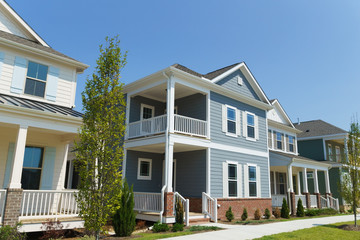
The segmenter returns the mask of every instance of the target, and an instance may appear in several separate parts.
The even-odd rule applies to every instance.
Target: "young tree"
[[[352,208],[354,215],[354,223],[357,227],[357,208],[359,207],[360,195],[360,137],[360,133],[359,124],[357,121],[353,121],[350,126],[350,130],[348,134],[347,147],[347,157],[343,161],[343,165],[344,171],[342,175],[341,188],[341,193],[345,201],[352,206]]]
[[[83,123],[79,131],[79,141],[75,143],[76,150],[76,166],[81,179],[79,186],[79,192],[76,199],[80,210],[80,216],[84,221],[85,228],[94,233],[97,240],[103,227],[109,219],[110,215],[116,211],[121,194],[121,187],[122,175],[119,171],[123,157],[123,140],[125,129],[125,113],[126,105],[122,89],[123,85],[120,81],[120,75],[121,69],[126,65],[126,55],[121,52],[118,39],[106,37],[106,47],[100,46],[100,53],[95,70],[91,77],[87,79],[85,89],[82,95],[83,108],[84,112]]]

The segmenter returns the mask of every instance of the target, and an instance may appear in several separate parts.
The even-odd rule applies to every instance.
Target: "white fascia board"
[[[131,140],[126,140],[125,143],[125,149],[137,147],[156,144],[163,143],[167,142],[166,141],[165,135],[160,135],[158,136],[152,137],[148,137]]]
[[[327,140],[342,139],[347,137],[349,135],[346,133],[341,133],[337,134],[325,135],[320,136],[316,136],[308,137],[298,138],[298,141],[308,140],[321,139]]]
[[[280,103],[276,98],[275,101],[274,100],[273,105],[276,104],[280,110],[282,114],[286,119],[291,126],[292,128],[296,129],[293,124],[292,122],[285,111]],[[299,130],[298,130],[298,131],[302,132]]]
[[[18,15],[14,10],[14,9],[9,6],[4,0],[0,0],[0,3],[3,8],[21,25],[26,32],[32,36],[44,46],[49,47],[49,46],[34,30]]]
[[[89,65],[64,57],[54,54],[35,48],[18,43],[2,38],[0,38],[0,42],[2,45],[25,51],[29,53],[38,55],[42,57],[46,57],[55,61],[59,61],[66,64],[70,65],[72,67],[76,67],[78,73],[82,73],[83,71],[89,67]]]
[[[310,169],[315,169],[323,171],[325,171],[331,168],[332,166],[332,165],[327,163],[323,163],[319,161],[313,161],[301,159],[295,158],[293,158],[292,166],[294,167],[298,167]]]
[[[270,125],[272,129],[276,128],[281,129],[287,131],[296,135],[298,133],[302,133],[302,131],[297,129],[294,127],[290,127],[281,123],[279,123],[273,120],[269,119],[267,119],[269,127]]]

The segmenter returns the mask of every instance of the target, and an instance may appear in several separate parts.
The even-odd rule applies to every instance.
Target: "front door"
[[[176,190],[176,159],[173,159],[173,169],[172,180],[172,184],[173,192],[177,191]],[[162,178],[162,187],[165,183],[165,162],[163,159],[163,163]]]

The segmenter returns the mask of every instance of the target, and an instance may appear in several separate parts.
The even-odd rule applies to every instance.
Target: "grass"
[[[189,228],[184,229],[184,231],[180,232],[173,232],[153,233],[149,232],[145,233],[140,233],[135,235],[135,236],[140,236],[135,238],[137,239],[146,240],[158,239],[174,237],[188,235],[197,233],[201,232],[210,231],[214,231],[219,230],[222,228],[211,226],[192,226]]]
[[[360,239],[360,232],[352,231],[348,231],[337,228],[338,226],[346,224],[352,224],[355,222],[351,221],[352,222],[345,222],[333,224],[326,225],[310,228],[295,231],[291,232],[276,234],[262,237],[257,239],[262,240],[271,240],[294,239],[311,240],[315,239],[317,240],[340,239]]]

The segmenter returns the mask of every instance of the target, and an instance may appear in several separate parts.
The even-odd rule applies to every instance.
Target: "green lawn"
[[[352,222],[345,222],[333,224],[326,225],[305,229],[284,233],[267,236],[258,239],[265,240],[271,240],[275,239],[278,240],[285,239],[289,239],[316,240],[341,239],[341,240],[352,239],[360,239],[360,232],[352,231],[347,231],[336,228],[338,226],[346,224],[353,224],[353,220]]]

